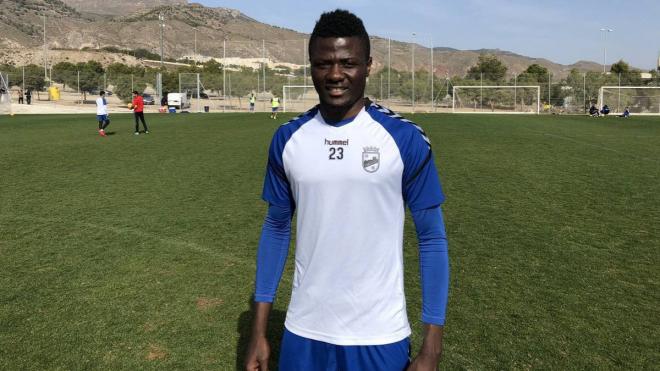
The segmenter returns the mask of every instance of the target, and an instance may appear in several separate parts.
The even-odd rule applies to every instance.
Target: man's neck
[[[365,103],[365,98],[359,100],[349,108],[336,108],[324,106],[322,102],[319,107],[322,116],[325,121],[329,123],[334,123],[349,119],[357,116],[364,107]]]

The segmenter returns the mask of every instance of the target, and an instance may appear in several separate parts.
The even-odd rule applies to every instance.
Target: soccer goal
[[[283,112],[304,112],[308,110],[319,103],[319,98],[314,86],[298,85],[283,85]]]
[[[636,86],[602,86],[599,90],[598,101],[598,105],[601,110],[604,105],[608,105],[611,114],[621,114],[627,106],[630,113],[645,115],[660,115],[660,86],[646,86],[642,87]]]
[[[507,114],[519,113],[520,114],[538,114],[540,111],[540,86],[477,86],[454,86],[452,100],[452,112],[457,113],[484,113]]]
[[[0,114],[11,114],[11,98],[9,86],[9,78],[8,74],[3,74],[5,73],[0,72]]]
[[[203,90],[203,86],[200,79],[199,73],[179,73],[179,93],[186,94],[186,97],[191,107],[191,111],[196,112],[202,112],[202,103],[201,99],[204,95]]]

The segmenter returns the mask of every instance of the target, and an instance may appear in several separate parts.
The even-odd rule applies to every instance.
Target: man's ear
[[[369,57],[368,61],[367,62],[367,78],[370,74],[370,72],[372,64],[372,57]]]

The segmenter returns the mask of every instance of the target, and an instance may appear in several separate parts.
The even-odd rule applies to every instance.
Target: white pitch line
[[[74,221],[69,220],[66,222],[82,227],[97,230],[107,230],[119,235],[126,234],[131,234],[143,238],[154,240],[160,243],[171,245],[177,247],[183,247],[214,256],[219,256],[218,249],[212,249],[192,242],[179,240],[172,237],[164,238],[151,233],[124,227],[117,227],[105,225],[99,225],[94,223]],[[43,223],[60,223],[61,221],[54,218],[37,217],[29,215],[0,215],[0,219],[19,219]],[[222,257],[226,259],[227,255]]]

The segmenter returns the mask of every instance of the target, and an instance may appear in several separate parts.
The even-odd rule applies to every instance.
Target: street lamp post
[[[413,38],[412,43],[412,95],[412,111],[414,114],[415,108],[415,57],[415,39],[416,33],[413,32],[412,35]]]
[[[164,17],[162,13],[159,13],[158,20],[159,18],[160,26],[160,64],[162,68],[164,64],[163,57],[163,41],[164,21]]]
[[[607,28],[601,28],[600,31],[603,32],[603,73],[607,72],[606,71],[606,39],[607,33],[615,31],[613,29]]]
[[[433,40],[434,39],[430,38],[430,51],[431,55],[430,62],[431,63],[430,70],[431,74],[430,78],[431,104],[431,108],[432,112],[435,112],[435,105],[434,98],[435,100],[434,91],[434,49]]]
[[[46,82],[48,80],[47,65],[48,65],[47,60],[47,53],[46,32],[46,15],[44,15],[43,18],[43,49],[44,69],[44,74]]]
[[[194,31],[194,64],[196,68],[197,62],[197,29],[195,26]]]
[[[388,64],[388,75],[387,94],[387,98],[389,101],[391,92],[390,88],[391,84],[391,38],[388,37]],[[659,63],[659,67],[660,69],[660,65]]]

